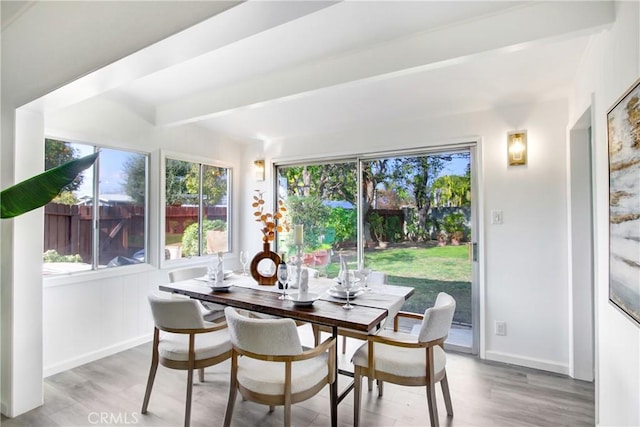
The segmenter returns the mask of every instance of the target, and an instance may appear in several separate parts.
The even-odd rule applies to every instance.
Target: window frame
[[[233,231],[234,227],[233,216],[233,173],[234,169],[233,164],[221,160],[204,157],[205,156],[192,155],[166,150],[160,150],[159,163],[160,183],[158,202],[159,210],[158,233],[159,237],[157,254],[160,268],[173,268],[190,265],[201,264],[206,261],[207,262],[213,259],[213,254],[207,254],[185,257],[177,259],[165,259],[164,254],[166,243],[166,167],[167,159],[175,160],[199,164],[201,169],[204,165],[220,168],[224,168],[228,170],[227,185],[227,252],[224,253],[225,258],[233,253],[234,246]],[[200,227],[202,227],[203,216],[202,191],[198,194],[199,206],[199,215],[198,222]],[[200,177],[200,189],[202,186],[202,174]]]
[[[99,156],[93,165],[92,200],[92,219],[91,234],[92,242],[91,246],[92,260],[90,269],[77,271],[67,271],[54,274],[42,275],[44,281],[53,284],[58,284],[60,278],[74,277],[84,281],[83,276],[109,273],[105,276],[116,276],[140,269],[147,270],[151,265],[149,257],[145,255],[145,261],[135,264],[116,266],[119,268],[99,268],[99,250],[100,246],[99,237],[99,209],[95,209],[96,203],[99,208],[100,188],[100,165],[101,157]],[[83,145],[92,149],[92,153],[99,152],[103,149],[141,155],[145,157],[145,170],[144,237],[144,246],[145,254],[149,253],[150,245],[150,199],[150,169],[152,156],[150,152],[106,144],[85,141],[52,134],[44,134],[42,149],[45,149],[46,139],[52,139],[62,141],[69,144]],[[75,282],[64,279],[64,283]],[[44,220],[43,222],[43,236],[44,234]]]

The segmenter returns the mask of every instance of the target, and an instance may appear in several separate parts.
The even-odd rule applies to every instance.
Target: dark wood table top
[[[191,298],[281,317],[288,317],[296,320],[334,327],[347,328],[365,332],[372,331],[388,314],[386,308],[358,305],[358,299],[352,300],[353,310],[345,310],[341,307],[344,303],[335,302],[319,299],[311,307],[295,306],[292,302],[278,299],[279,293],[235,286],[224,292],[214,291],[193,279],[159,286],[159,290],[187,296]],[[397,286],[384,286],[383,288],[389,291],[389,308],[400,300],[404,301],[413,294],[413,288]]]

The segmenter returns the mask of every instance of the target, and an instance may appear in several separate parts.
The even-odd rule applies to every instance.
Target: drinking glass
[[[350,291],[354,282],[354,277],[353,272],[348,272],[348,273],[344,275],[344,279],[342,284],[346,290],[346,304],[341,307],[346,310],[351,310],[354,306],[350,304]]]
[[[242,265],[243,271],[243,276],[247,276],[248,275],[247,270],[247,266],[249,262],[249,255],[248,251],[241,251],[240,254],[240,261]]]
[[[283,300],[288,300],[292,299],[286,292],[288,286],[289,274],[288,264],[283,263],[278,265],[277,275],[278,279],[283,286],[283,291],[282,295],[277,298]]]
[[[365,267],[361,268],[359,272],[360,276],[360,280],[364,287],[365,292],[366,291],[370,291],[372,289],[368,287],[368,280],[372,270],[369,268],[363,268]]]

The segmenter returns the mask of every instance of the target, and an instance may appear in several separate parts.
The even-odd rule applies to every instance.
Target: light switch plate
[[[492,210],[491,213],[491,224],[498,225],[504,224],[503,223],[503,211],[501,210]]]

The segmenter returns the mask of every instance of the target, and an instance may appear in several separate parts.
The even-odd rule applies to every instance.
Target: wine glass
[[[248,275],[247,271],[247,267],[249,260],[249,255],[248,251],[241,251],[240,254],[240,261],[242,265],[243,271],[243,276],[247,276]]]
[[[370,291],[372,289],[368,287],[368,280],[372,270],[368,268],[363,267],[359,270],[360,280],[363,284],[364,288],[362,288],[366,291]]]
[[[354,306],[350,304],[350,292],[354,281],[354,277],[353,272],[349,272],[346,274],[344,274],[344,279],[342,283],[343,286],[346,290],[346,304],[341,307],[346,310],[351,310]]]
[[[286,292],[288,285],[289,276],[289,272],[288,265],[285,263],[278,264],[277,275],[279,281],[283,287],[283,291],[282,295],[277,298],[280,300],[288,300],[292,299]]]

